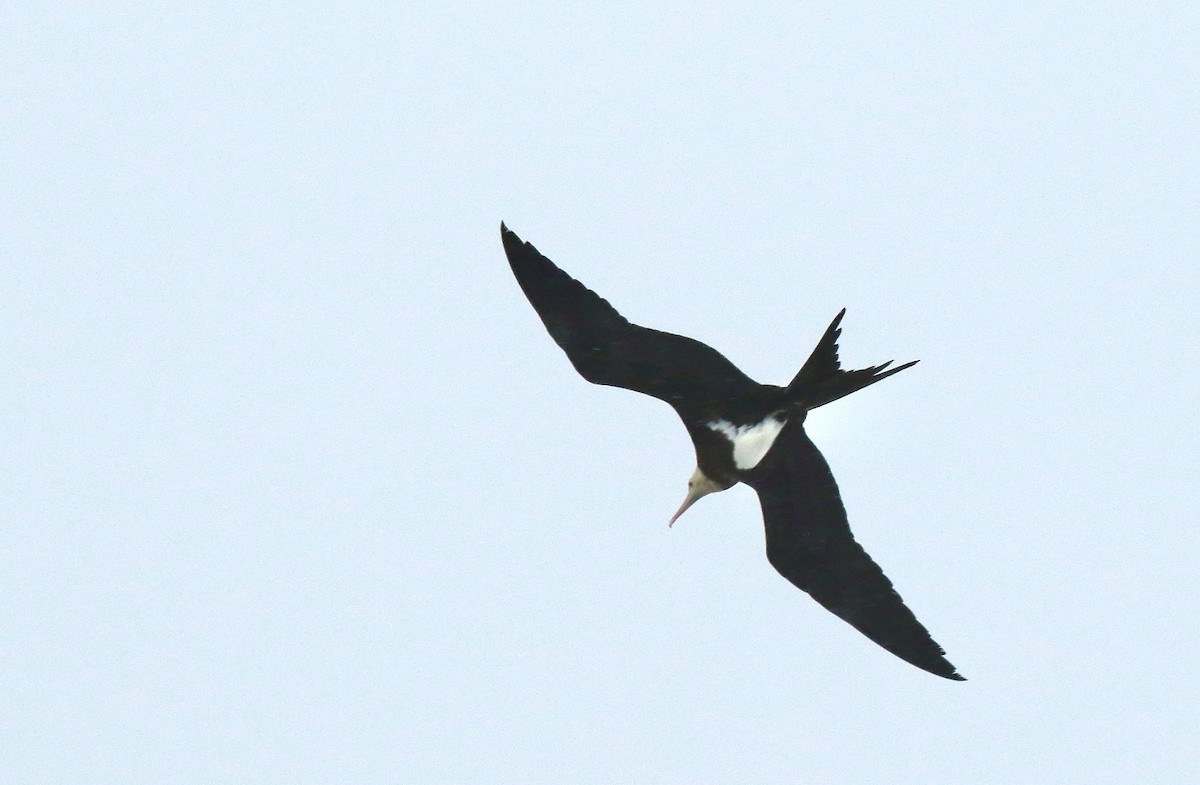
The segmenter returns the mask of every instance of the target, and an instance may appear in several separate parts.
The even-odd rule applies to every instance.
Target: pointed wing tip
[[[944,653],[932,657],[930,652],[926,652],[925,656],[914,657],[905,652],[884,645],[884,648],[901,659],[931,674],[948,680],[962,682],[968,680],[958,672],[956,667],[946,659]]]
[[[962,682],[968,680],[958,672],[956,667],[946,659],[944,651],[941,651],[940,655],[932,662],[926,660],[925,663],[919,664],[913,660],[909,660],[912,664],[916,664],[921,668],[933,674],[949,680]]]
[[[924,668],[933,674],[952,681],[963,682],[967,681],[966,677],[962,676],[952,664],[945,662],[945,667],[936,669],[930,668]]]
[[[907,646],[895,646],[874,637],[859,626],[859,631],[891,653],[908,663],[928,673],[948,680],[962,682],[967,681],[966,677],[962,676],[954,665],[948,661],[938,645],[926,636],[923,644],[914,650],[911,643]],[[928,644],[933,644],[937,651],[929,651]],[[925,628],[920,628],[923,633]]]
[[[519,255],[523,255],[527,250],[537,251],[530,244],[525,242],[502,221],[500,226],[501,240],[506,253],[511,263],[516,263],[516,259]]]

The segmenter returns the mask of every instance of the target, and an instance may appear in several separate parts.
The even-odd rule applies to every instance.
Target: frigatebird
[[[659,398],[674,408],[693,440],[697,461],[683,504],[670,520],[671,525],[699,498],[744,482],[758,493],[765,523],[767,560],[782,576],[889,652],[926,671],[951,680],[964,680],[895,590],[891,582],[853,537],[838,488],[828,465],[803,428],[806,413],[913,366],[916,360],[891,368],[892,362],[857,370],[842,370],[837,351],[845,309],[838,313],[803,366],[786,387],[756,383],[716,350],[694,339],[632,324],[606,301],[564,271],[501,223],[502,243],[516,279],[545,326],[579,373],[589,382],[629,389]]]

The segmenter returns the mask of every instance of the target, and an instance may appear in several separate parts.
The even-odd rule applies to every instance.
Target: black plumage
[[[912,366],[915,361],[890,369],[891,362],[860,370],[842,370],[837,345],[844,310],[837,315],[802,368],[785,388],[753,381],[716,350],[694,339],[632,324],[607,303],[501,224],[502,242],[516,279],[551,335],[580,374],[590,382],[638,391],[668,402],[679,415],[692,438],[697,453],[697,469],[690,482],[688,496],[675,518],[701,496],[743,482],[756,490],[763,510],[768,561],[788,580],[885,649],[920,668],[949,679],[963,680],[900,597],[884,574],[852,536],[840,494],[829,467],[802,427],[807,412]]]

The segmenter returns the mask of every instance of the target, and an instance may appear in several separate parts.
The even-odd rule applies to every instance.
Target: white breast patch
[[[787,421],[773,417],[769,417],[759,423],[737,426],[725,420],[707,423],[707,427],[716,432],[723,434],[733,445],[733,458],[736,468],[740,470],[749,470],[758,465],[768,452]]]

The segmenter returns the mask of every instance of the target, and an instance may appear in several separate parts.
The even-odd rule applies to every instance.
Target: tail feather
[[[840,324],[845,314],[844,307],[833,320],[807,360],[788,386],[789,393],[808,409],[813,409],[836,400],[884,379],[916,364],[915,360],[893,368],[890,360],[882,364],[863,369],[842,370],[838,354],[837,342],[841,332]]]
[[[788,386],[790,390],[798,389],[819,380],[836,376],[841,370],[838,354],[838,340],[841,333],[840,324],[846,312],[844,307],[832,321],[810,356]]]

